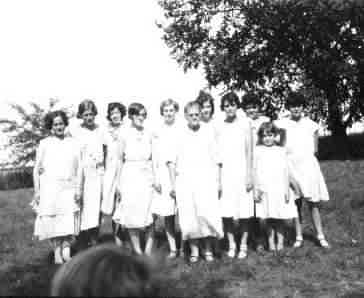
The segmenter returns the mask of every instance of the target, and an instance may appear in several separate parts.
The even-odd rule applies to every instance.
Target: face
[[[145,109],[143,109],[139,111],[138,115],[136,115],[132,116],[132,122],[133,126],[138,128],[142,128],[144,124],[144,122],[147,116],[147,113]]]
[[[236,116],[237,111],[238,107],[237,106],[234,102],[231,102],[225,101],[223,105],[223,109],[226,115],[226,118],[235,118]]]
[[[194,105],[187,110],[185,114],[185,117],[188,123],[188,126],[193,127],[198,127],[200,123],[200,110],[198,106]]]
[[[66,127],[61,116],[58,116],[53,119],[52,130],[53,134],[58,137],[63,137],[64,135],[65,127]]]
[[[245,111],[248,117],[252,119],[254,119],[258,118],[258,107],[256,106],[247,106],[245,109]]]
[[[205,101],[202,105],[201,110],[201,119],[206,122],[207,122],[211,119],[212,115],[212,106],[210,102],[209,101]]]
[[[303,110],[303,107],[301,106],[292,106],[294,107],[290,107],[291,118],[297,120],[299,120],[301,118]]]
[[[275,141],[275,135],[273,133],[269,132],[268,133],[264,133],[262,139],[262,141],[263,145],[268,146],[273,146]]]
[[[163,107],[162,112],[164,119],[165,123],[173,123],[175,120],[176,111],[173,105],[167,105]]]
[[[95,121],[95,116],[94,112],[90,109],[88,109],[84,111],[82,115],[82,118],[84,125],[88,127],[92,127],[94,125]]]
[[[115,109],[111,110],[110,115],[110,120],[113,125],[118,125],[120,124],[122,120],[120,110],[117,108],[113,108]]]

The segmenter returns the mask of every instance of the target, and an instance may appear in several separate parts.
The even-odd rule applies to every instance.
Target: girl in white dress
[[[123,120],[126,114],[126,107],[122,104],[118,102],[108,103],[107,114],[107,119],[109,122],[106,128],[104,137],[105,139],[105,173],[103,181],[103,192],[101,206],[101,211],[103,215],[103,225],[108,225],[108,230],[114,230],[115,238],[118,245],[121,245],[121,241],[117,235],[121,224],[119,222],[114,229],[112,221],[112,217],[116,209],[116,205],[120,203],[120,194],[117,188],[120,182],[121,167],[122,163],[121,148],[121,144],[123,125],[122,126]]]
[[[260,99],[257,94],[252,92],[247,92],[242,98],[242,105],[247,117],[250,120],[252,132],[252,145],[253,157],[255,153],[258,140],[258,131],[261,124],[271,120],[266,116],[262,115],[261,108],[262,110],[262,103]],[[257,252],[263,252],[266,240],[265,229],[266,231],[264,219],[258,218],[256,216],[256,202],[254,205],[254,220],[252,220],[251,237],[255,244]],[[253,199],[253,192],[250,192],[250,194]]]
[[[203,239],[205,243],[205,260],[210,261],[214,260],[213,256],[211,244],[212,237],[219,238],[223,237],[221,214],[220,216],[219,195],[221,192],[221,162],[218,158],[218,150],[216,140],[211,129],[204,125],[200,125],[200,107],[198,103],[194,102],[189,102],[184,109],[185,116],[187,120],[187,127],[181,130],[181,133],[176,151],[169,159],[169,165],[172,189],[173,189],[171,194],[176,196],[181,230],[183,239],[189,241],[191,251],[190,262],[198,262],[199,252],[198,240]]]
[[[139,233],[144,230],[146,234],[145,248],[144,250],[145,254],[150,255],[152,251],[153,241],[153,230],[152,203],[154,191],[160,192],[161,188],[156,179],[155,170],[155,162],[153,152],[152,134],[144,126],[144,121],[147,115],[145,107],[139,103],[132,103],[128,108],[128,116],[131,121],[131,125],[125,128],[122,140],[122,145],[123,163],[121,173],[121,184],[119,187],[121,194],[121,199],[120,210],[114,216],[115,220],[121,222],[129,232],[134,251],[138,254],[143,254],[140,242],[140,237]],[[120,218],[116,217],[120,214]]]
[[[97,114],[97,108],[93,101],[89,100],[85,100],[79,104],[77,118],[82,119],[82,123],[75,130],[70,132],[73,137],[77,140],[81,147],[81,163],[83,176],[82,187],[82,199],[83,205],[81,211],[81,232],[82,230],[81,240],[85,245],[96,244],[98,234],[98,230],[100,222],[100,210],[102,190],[102,183],[104,172],[104,139],[102,130],[95,122],[95,117]]]
[[[234,92],[230,92],[221,97],[221,110],[225,112],[225,119],[219,128],[218,136],[219,152],[221,156],[222,166],[222,186],[223,192],[220,200],[221,214],[224,224],[224,228],[229,244],[228,256],[232,258],[236,252],[236,244],[234,238],[234,220],[239,220],[239,228],[242,234],[239,252],[237,256],[241,259],[247,256],[248,223],[248,219],[254,216],[254,202],[253,197],[248,193],[253,189],[252,180],[252,133],[249,120],[245,118],[237,118],[237,111],[241,105],[238,97]]]
[[[303,95],[296,93],[292,93],[287,101],[287,107],[290,111],[290,118],[288,118],[276,121],[276,125],[284,129],[286,134],[285,141],[289,159],[296,178],[303,192],[303,197],[296,200],[299,216],[301,212],[302,198],[307,201],[311,212],[313,223],[317,233],[317,238],[321,246],[325,248],[329,248],[329,244],[325,238],[323,231],[319,207],[320,202],[329,200],[329,196],[326,184],[316,157],[318,150],[318,125],[313,121],[307,117],[303,117],[303,108],[305,101]],[[303,243],[302,230],[300,220],[301,216],[295,220],[296,228],[296,241],[293,247],[301,247]]]
[[[300,189],[291,172],[289,167],[287,154],[285,148],[277,145],[275,140],[279,133],[278,128],[270,122],[266,122],[260,125],[258,132],[258,145],[256,149],[254,161],[254,180],[255,190],[254,190],[256,205],[256,216],[262,219],[266,219],[266,225],[268,237],[269,251],[282,250],[284,245],[284,228],[285,220],[297,218],[297,210],[290,189],[290,184],[297,194],[300,194]],[[277,237],[277,243],[275,243],[275,237]]]
[[[154,198],[153,207],[153,213],[163,217],[165,221],[165,228],[170,250],[168,258],[175,258],[177,254],[175,223],[176,205],[175,198],[170,196],[171,187],[168,167],[167,163],[170,150],[175,150],[179,136],[179,128],[175,118],[176,114],[179,109],[178,103],[173,100],[169,99],[162,102],[160,108],[160,114],[165,119],[163,123],[156,132],[155,135],[156,153],[157,159],[156,163],[157,167],[157,175],[161,185],[161,193]],[[182,242],[180,247],[183,247]]]
[[[80,163],[80,152],[79,148],[72,138],[65,135],[65,129],[68,124],[68,119],[66,115],[63,111],[55,111],[48,114],[45,119],[45,128],[51,130],[51,134],[40,142],[36,155],[36,159],[34,167],[34,200],[33,205],[37,212],[35,223],[34,235],[41,240],[46,239],[50,239],[53,244],[55,263],[60,264],[70,259],[70,242],[73,236],[78,234],[79,230],[79,220],[81,182]]]

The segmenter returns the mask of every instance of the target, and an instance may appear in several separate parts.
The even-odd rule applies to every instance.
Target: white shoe
[[[248,249],[246,245],[241,245],[240,248],[239,252],[237,256],[238,259],[243,259],[247,257],[247,251]]]
[[[326,239],[324,238],[318,239],[319,242],[321,247],[329,249],[327,248],[330,248],[330,246]]]
[[[234,258],[235,256],[235,248],[230,248],[228,252],[227,251],[227,256],[230,258]]]
[[[62,257],[65,262],[69,261],[71,259],[71,255],[70,246],[65,246],[64,248],[63,246],[62,253]]]
[[[206,252],[205,255],[205,259],[207,262],[211,262],[215,260],[214,259],[212,252]]]
[[[299,248],[303,246],[303,239],[297,238],[299,239],[296,239],[295,243],[293,245],[294,248]]]

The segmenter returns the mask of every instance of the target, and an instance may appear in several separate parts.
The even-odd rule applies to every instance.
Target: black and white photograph
[[[364,0],[18,0],[0,0],[0,296],[106,297],[317,298],[364,298]]]

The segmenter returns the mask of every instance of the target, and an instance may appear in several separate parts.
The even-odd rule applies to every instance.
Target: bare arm
[[[176,196],[176,192],[175,194],[176,188],[176,173],[175,164],[174,164],[171,162],[167,162],[167,166],[168,168],[170,181],[171,189],[170,193],[171,197],[175,198]]]

